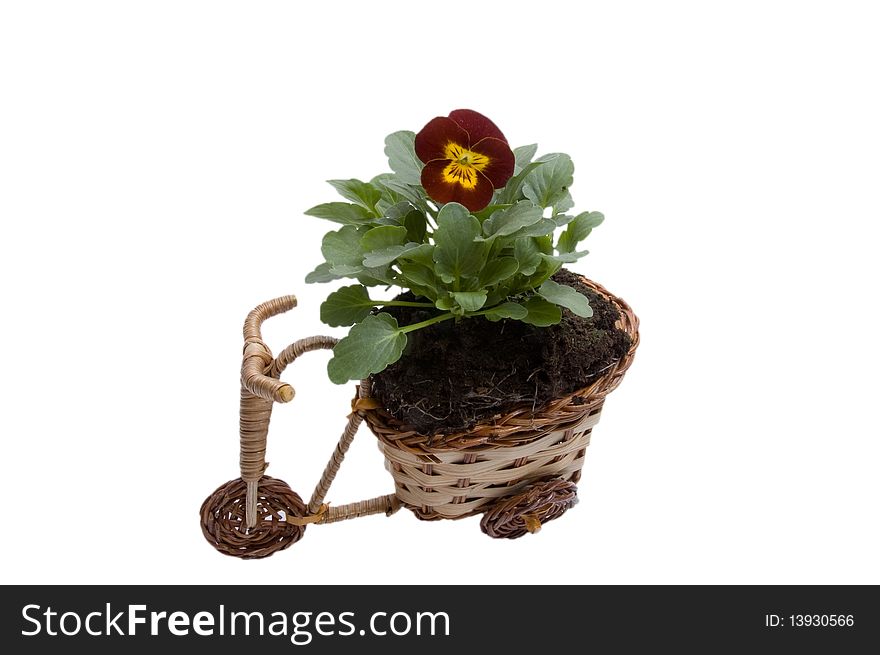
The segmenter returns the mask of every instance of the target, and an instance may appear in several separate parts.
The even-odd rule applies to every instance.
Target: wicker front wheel
[[[254,528],[246,528],[246,483],[239,477],[223,485],[204,501],[200,511],[202,532],[206,539],[221,553],[245,559],[255,559],[262,558],[289,547],[303,537],[305,526],[286,522],[287,517],[304,517],[307,513],[306,507],[300,497],[284,481],[264,475],[259,484],[257,503],[258,521]]]

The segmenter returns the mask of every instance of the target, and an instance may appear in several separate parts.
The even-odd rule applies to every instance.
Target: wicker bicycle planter
[[[561,515],[577,501],[576,488],[593,427],[597,424],[606,396],[618,386],[632,361],[639,342],[638,320],[628,305],[598,284],[585,279],[587,285],[610,301],[621,313],[617,325],[632,338],[628,352],[586,387],[538,408],[520,407],[458,433],[434,437],[419,434],[390,415],[370,395],[370,380],[360,382],[345,430],[307,506],[284,482],[264,475],[267,432],[274,402],[288,402],[295,396],[292,387],[278,379],[285,368],[305,352],[333,347],[337,340],[331,337],[312,337],[294,342],[274,358],[261,337],[260,326],[265,319],[293,308],[297,300],[290,295],[261,305],[249,314],[244,329],[240,433],[241,445],[241,477],[222,485],[201,506],[202,533],[222,553],[245,558],[265,557],[298,541],[309,523],[326,523],[377,513],[391,514],[404,505],[422,519],[458,519],[484,512],[480,528],[491,537],[515,538],[538,530],[542,524]],[[376,437],[395,484],[395,493],[337,507],[323,502],[359,426],[364,419]]]

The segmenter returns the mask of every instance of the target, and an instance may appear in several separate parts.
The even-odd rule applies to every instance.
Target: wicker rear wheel
[[[537,533],[543,524],[559,517],[578,502],[576,484],[561,478],[537,482],[518,493],[497,503],[484,514],[480,524],[483,532],[493,538],[515,539],[530,533]]]
[[[265,475],[260,481],[257,503],[257,525],[251,529],[246,528],[246,483],[240,478],[234,479],[221,486],[205,500],[200,510],[202,532],[210,544],[221,553],[245,559],[255,559],[262,558],[289,547],[302,538],[306,526],[293,524],[282,520],[288,516],[303,517],[308,513],[302,499],[283,481]]]

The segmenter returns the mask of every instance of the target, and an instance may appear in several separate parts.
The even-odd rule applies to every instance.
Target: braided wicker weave
[[[267,436],[274,403],[288,403],[295,397],[294,388],[279,379],[286,367],[306,352],[333,348],[337,339],[320,335],[295,341],[275,358],[261,337],[261,322],[296,306],[296,297],[286,296],[261,304],[248,315],[244,325],[244,348],[241,372],[240,428],[240,477],[222,485],[203,502],[200,512],[202,533],[220,553],[248,559],[265,557],[298,541],[310,523],[329,523],[377,513],[394,514],[403,504],[422,519],[459,518],[486,511],[481,529],[492,537],[515,538],[540,529],[541,524],[558,517],[576,502],[576,486],[593,426],[598,422],[605,396],[619,384],[630,365],[639,342],[638,321],[627,304],[593,282],[586,283],[617,306],[621,315],[618,324],[632,339],[628,353],[585,388],[538,408],[523,406],[465,431],[440,438],[418,434],[389,415],[370,394],[370,380],[361,380],[347,423],[307,505],[285,482],[265,475]],[[323,501],[363,420],[375,434],[395,482],[395,493],[332,507]]]
[[[495,501],[515,494],[534,481],[556,477],[573,482],[578,481],[592,429],[598,421],[606,396],[618,386],[633,360],[639,341],[638,320],[627,303],[611,294],[600,285],[585,279],[587,285],[610,301],[621,312],[617,326],[631,337],[631,345],[626,355],[584,388],[536,409],[526,405],[464,431],[440,437],[423,435],[410,429],[381,408],[365,411],[366,422],[378,439],[388,469],[395,481],[396,493],[401,502],[421,519],[460,518],[484,511]],[[368,395],[369,390],[361,387],[361,396]]]

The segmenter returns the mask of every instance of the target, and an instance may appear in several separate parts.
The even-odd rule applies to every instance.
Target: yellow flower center
[[[443,177],[446,182],[452,184],[457,183],[467,189],[472,189],[477,185],[479,177],[477,173],[487,167],[491,160],[486,155],[466,149],[455,143],[449,142],[444,149],[444,156],[451,161],[443,170]]]

